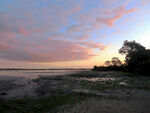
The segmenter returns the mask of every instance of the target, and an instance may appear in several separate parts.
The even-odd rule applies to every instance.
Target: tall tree
[[[119,49],[119,53],[123,55],[127,55],[125,57],[126,68],[130,71],[145,73],[146,71],[146,73],[150,71],[149,70],[147,66],[150,66],[150,50],[146,49],[145,47],[138,43],[134,41],[126,41],[128,40],[124,41],[124,43],[121,49]]]
[[[110,66],[111,65],[111,61],[107,61],[104,63],[106,66]]]
[[[112,65],[117,66],[121,66],[122,64],[122,63],[119,59],[118,57],[113,57],[111,61]]]
[[[136,41],[126,41],[128,40],[124,41],[124,43],[122,47],[122,48],[119,49],[119,53],[123,55],[126,55],[125,60],[125,61],[127,65],[133,62],[136,62],[133,60],[136,60],[136,57],[139,57],[140,53],[146,52],[144,51],[146,50],[145,47],[140,44],[135,42]]]
[[[118,57],[113,57],[111,61],[106,61],[105,64],[107,66],[121,66],[122,64],[122,62],[120,61]]]

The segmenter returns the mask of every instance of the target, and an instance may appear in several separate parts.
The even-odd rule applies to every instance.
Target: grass
[[[48,97],[37,99],[28,99],[12,100],[0,100],[0,113],[40,113],[54,111],[57,110],[55,109],[63,105],[72,105],[76,103],[80,102],[86,98],[85,96],[81,95],[68,95],[64,96],[56,96]]]

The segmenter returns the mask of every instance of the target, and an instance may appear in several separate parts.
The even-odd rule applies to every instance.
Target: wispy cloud
[[[135,8],[129,9],[126,10],[125,7],[122,6],[118,7],[114,9],[112,9],[114,10],[110,12],[106,12],[106,14],[110,14],[106,16],[114,15],[111,17],[101,17],[96,19],[96,21],[102,23],[106,24],[111,27],[115,24],[115,22],[124,16],[130,13],[132,13],[136,11],[136,9]]]
[[[47,0],[43,1],[41,0],[37,1],[25,0],[16,0],[12,1],[6,0],[4,1],[0,1],[0,53],[1,51],[0,58],[10,60],[32,62],[56,62],[69,61],[86,60],[95,57],[100,53],[94,53],[94,50],[105,51],[108,46],[109,48],[109,42],[102,41],[103,37],[95,38],[99,35],[96,33],[101,33],[101,36],[105,36],[112,33],[113,31],[104,32],[107,28],[111,28],[116,25],[116,22],[122,18],[131,14],[138,11],[136,7],[133,7],[126,5],[119,0],[100,0],[96,1],[92,0],[71,0],[51,1]],[[120,33],[118,29],[116,33]],[[129,1],[135,1],[131,0]]]
[[[2,54],[1,57],[9,60],[23,61],[38,62],[53,62],[64,61],[81,60],[85,60],[97,55],[93,53],[93,49],[98,48],[104,48],[104,45],[100,44],[96,44],[89,42],[79,43],[75,43],[70,41],[64,40],[58,40],[51,39],[47,40],[43,40],[40,42],[35,44],[35,43],[31,45],[28,42],[25,47],[19,48],[13,48],[10,46],[4,44],[0,44],[0,49]],[[11,48],[11,52],[10,50]],[[73,56],[75,57],[72,57]]]

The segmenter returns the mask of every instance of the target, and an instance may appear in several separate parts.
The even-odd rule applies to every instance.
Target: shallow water
[[[125,82],[121,82],[118,84],[123,85],[129,85]]]
[[[105,77],[101,78],[97,77],[99,78],[85,78],[87,77],[81,79],[89,81],[93,82],[102,81],[115,81],[117,79],[115,78],[110,77],[104,78]]]
[[[6,87],[10,85],[11,82],[13,84],[11,85],[16,85],[19,87],[15,88],[11,88],[8,90],[2,91],[4,90],[0,90],[0,94],[4,92],[5,93],[7,94],[3,96],[0,96],[0,98],[24,98],[24,96],[37,97],[37,93],[36,95],[35,90],[38,86],[39,85],[35,83],[31,80],[34,79],[35,79],[41,76],[58,76],[63,75],[74,74],[78,72],[85,71],[83,70],[0,70],[0,83],[3,82],[7,85],[1,84],[0,85],[2,87]]]
[[[65,75],[75,73],[82,71],[85,71],[83,70],[0,70],[0,80],[7,79],[12,79],[10,80],[20,78],[34,79],[39,77],[40,76],[52,76]]]

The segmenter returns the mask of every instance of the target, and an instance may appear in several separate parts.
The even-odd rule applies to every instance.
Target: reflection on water
[[[0,79],[7,78],[8,76],[8,80],[10,78],[19,77],[23,77],[31,79],[39,78],[37,77],[41,76],[52,76],[65,75],[75,73],[82,71],[84,70],[0,70]]]
[[[127,85],[127,83],[125,82],[121,82],[118,84],[123,85]]]
[[[112,77],[106,78],[85,78],[87,77],[81,79],[89,81],[93,82],[102,81],[113,81],[117,79],[115,78],[110,78]]]

